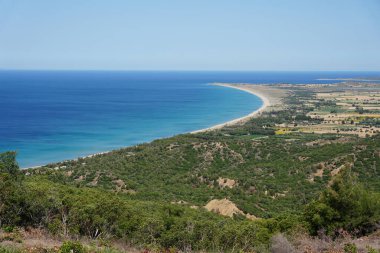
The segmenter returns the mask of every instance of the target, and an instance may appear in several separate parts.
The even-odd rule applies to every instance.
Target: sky
[[[186,1],[176,0],[93,0],[89,1],[67,0],[0,0],[0,69],[78,70],[229,70],[326,71],[342,70],[353,71],[380,71],[380,0],[197,0]]]

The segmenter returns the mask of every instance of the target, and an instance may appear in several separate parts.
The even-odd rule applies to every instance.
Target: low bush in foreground
[[[380,222],[380,195],[370,191],[358,183],[357,179],[349,169],[345,169],[332,183],[321,195],[319,199],[312,202],[307,206],[305,213],[305,219],[310,225],[310,230],[312,234],[324,233],[335,236],[339,236],[341,231],[347,231],[352,234],[359,235],[364,235],[372,232],[376,229]]]

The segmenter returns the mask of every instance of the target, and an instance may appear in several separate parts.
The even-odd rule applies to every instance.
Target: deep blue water
[[[380,73],[368,72],[197,72],[109,72],[27,71],[0,71],[0,151],[14,150],[18,152],[18,160],[21,167],[41,165],[123,147],[212,126],[247,114],[261,106],[261,100],[254,96],[245,92],[233,89],[207,85],[214,82],[287,83],[327,83],[332,81],[318,81],[319,78],[347,78],[380,77]]]

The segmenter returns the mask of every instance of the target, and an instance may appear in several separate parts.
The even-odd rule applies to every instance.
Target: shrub
[[[14,231],[14,227],[12,226],[7,226],[3,228],[4,232],[9,233],[13,232]]]
[[[351,243],[346,243],[348,244],[345,244],[344,248],[344,252],[347,253],[357,253],[357,248],[355,244]]]
[[[62,229],[62,225],[60,220],[56,218],[57,219],[55,219],[48,224],[48,231],[54,235],[58,235],[61,231]]]
[[[64,242],[60,248],[59,253],[84,253],[85,251],[83,247],[79,242],[67,241],[65,242]]]

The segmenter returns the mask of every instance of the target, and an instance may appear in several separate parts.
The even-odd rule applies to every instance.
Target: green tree
[[[7,225],[13,226],[17,224],[21,219],[21,214],[25,207],[23,199],[23,188],[21,183],[18,179],[19,172],[19,168],[16,161],[16,154],[17,153],[13,152],[0,153],[0,226]]]
[[[307,206],[304,214],[307,222],[310,224],[310,231],[314,234],[321,230],[325,230],[329,235],[341,228],[353,232],[360,234],[364,234],[372,232],[376,223],[380,221],[380,197],[378,193],[371,192],[358,182],[357,178],[350,170],[346,169],[335,179],[330,187],[323,192],[318,200],[314,201]]]
[[[7,173],[13,176],[19,174],[19,167],[16,160],[16,152],[10,151],[9,152],[1,153],[0,154],[0,173]]]

